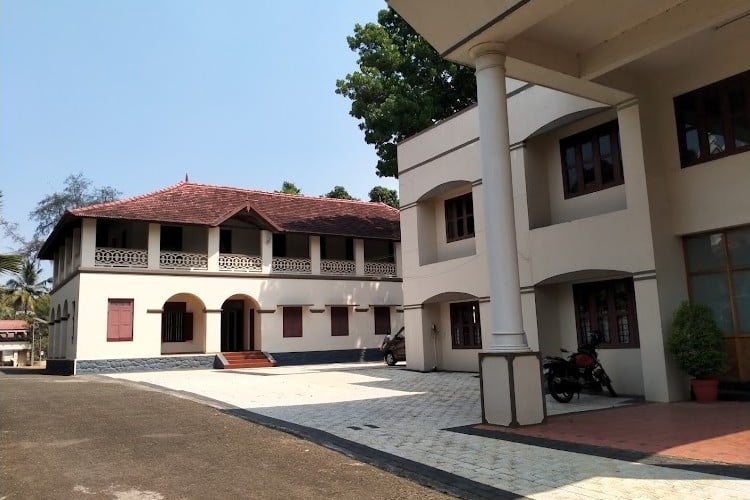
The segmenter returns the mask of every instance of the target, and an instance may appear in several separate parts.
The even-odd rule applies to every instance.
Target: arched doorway
[[[161,343],[161,354],[205,353],[206,331],[205,305],[202,300],[196,296],[189,293],[179,293],[169,298],[162,306]]]
[[[251,298],[244,295],[233,295],[222,304],[221,321],[221,352],[233,352],[259,350],[260,346],[256,339],[257,322],[256,311],[259,305]]]

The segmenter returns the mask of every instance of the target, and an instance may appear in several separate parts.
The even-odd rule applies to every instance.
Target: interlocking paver
[[[273,418],[321,430],[381,451],[449,472],[498,488],[534,498],[701,498],[750,498],[750,481],[698,472],[625,461],[455,432],[445,429],[476,424],[481,420],[478,379],[473,373],[420,373],[374,365],[327,365],[229,371],[154,372],[112,375],[118,378],[158,385],[173,390],[184,391]],[[625,404],[627,399],[584,396],[567,406],[548,400],[548,413],[557,414],[577,408],[596,409]],[[367,428],[365,424],[376,425],[378,429]]]

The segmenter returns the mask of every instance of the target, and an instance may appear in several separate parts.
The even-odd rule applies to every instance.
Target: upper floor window
[[[714,159],[750,150],[750,70],[740,74],[679,96],[674,99],[675,113],[682,168]]]
[[[472,192],[467,194],[445,200],[445,211],[446,241],[449,242],[474,237],[475,228],[474,227],[473,202]]]
[[[563,173],[564,195],[566,199],[598,191],[619,185],[624,183],[620,150],[618,122],[616,120],[560,140],[560,147]]]
[[[178,226],[161,226],[161,251],[182,251],[182,242],[183,236],[182,227]]]

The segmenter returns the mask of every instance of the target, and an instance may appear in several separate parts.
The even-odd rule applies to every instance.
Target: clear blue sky
[[[4,217],[20,224],[28,236],[34,231],[27,215],[44,195],[55,192],[69,174],[82,172],[98,186],[111,185],[130,197],[177,183],[188,173],[191,181],[269,190],[279,189],[283,180],[293,181],[307,195],[321,195],[342,184],[352,195],[363,199],[375,184],[397,188],[397,181],[375,176],[376,158],[373,147],[366,144],[355,119],[348,115],[351,101],[334,93],[336,79],[356,70],[356,56],[345,43],[355,23],[371,22],[385,3],[381,0],[348,0],[261,2],[242,0],[3,0],[0,6],[0,189],[4,194]]]

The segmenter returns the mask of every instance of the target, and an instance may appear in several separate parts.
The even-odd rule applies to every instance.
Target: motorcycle
[[[604,386],[612,397],[617,396],[610,379],[598,359],[596,349],[603,339],[603,334],[596,332],[587,344],[583,345],[575,353],[561,348],[561,352],[569,354],[567,359],[555,356],[545,357],[543,362],[544,374],[550,395],[559,402],[566,403],[572,399],[574,394],[580,395],[581,390],[585,389],[597,393],[601,392]]]

